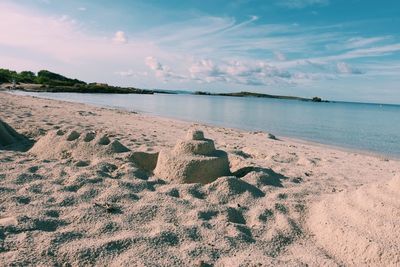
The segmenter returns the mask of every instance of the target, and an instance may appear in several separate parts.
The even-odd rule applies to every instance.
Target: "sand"
[[[398,266],[400,262],[400,175],[387,182],[365,185],[353,192],[344,192],[336,194],[321,201],[312,206],[309,221],[309,229],[315,236],[317,242],[333,256],[338,260],[349,265],[360,266],[370,265],[371,266]]]
[[[26,140],[34,140],[34,144],[22,142],[26,149],[0,147],[0,265],[78,266],[83,265],[112,266],[372,266],[395,266],[400,264],[398,255],[400,234],[399,225],[400,192],[399,188],[400,160],[304,142],[279,136],[274,139],[266,132],[251,132],[191,123],[134,113],[79,104],[0,93],[0,119],[11,127]],[[185,138],[187,131],[194,128],[201,129],[206,137],[212,139],[217,150],[227,151],[231,175],[213,179],[206,183],[177,183],[153,174],[159,151],[172,151],[176,143]]]

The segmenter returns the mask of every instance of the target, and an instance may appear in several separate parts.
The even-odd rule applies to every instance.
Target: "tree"
[[[17,77],[16,81],[24,83],[34,83],[36,79],[36,74],[30,71],[21,71],[17,76]]]
[[[15,71],[11,71],[7,69],[0,69],[0,83],[4,83],[11,82],[17,77],[17,72]]]
[[[36,82],[40,84],[45,84],[55,86],[73,86],[79,84],[85,85],[86,83],[82,81],[75,79],[71,79],[56,73],[51,72],[47,70],[41,70],[40,72],[39,70],[36,80]]]

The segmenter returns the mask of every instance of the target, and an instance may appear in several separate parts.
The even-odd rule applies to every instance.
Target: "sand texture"
[[[365,185],[353,192],[340,193],[326,198],[326,199],[316,204],[311,208],[309,228],[315,235],[316,240],[334,257],[347,265],[360,266],[370,265],[371,266],[398,266],[400,263],[400,175],[387,182],[369,185]]]
[[[0,93],[0,120],[9,125],[0,129],[0,137],[10,135],[14,145],[0,146],[0,266],[243,266],[399,266],[400,160],[393,159],[309,143],[277,136],[273,138],[266,132],[251,132],[179,121],[129,112],[73,103]],[[215,150],[226,153],[229,169],[215,176],[211,171],[193,169],[197,180],[189,180],[190,172],[176,180],[170,174],[176,169],[177,158],[184,155],[182,165],[191,157],[196,160],[214,156]],[[167,153],[167,160],[161,163],[167,171],[155,172],[162,153]],[[201,129],[205,136],[193,131],[187,132],[192,129]]]

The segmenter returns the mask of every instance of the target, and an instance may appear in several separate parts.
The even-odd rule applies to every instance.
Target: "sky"
[[[90,82],[104,82],[112,85],[148,88],[219,92],[248,91],[273,94],[309,97],[316,96],[331,100],[400,104],[400,1],[394,0],[195,0],[116,0],[112,1],[104,0],[0,0],[0,68],[37,71],[45,69]]]

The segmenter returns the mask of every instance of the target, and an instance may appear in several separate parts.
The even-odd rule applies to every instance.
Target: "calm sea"
[[[31,95],[39,97],[85,103],[101,106],[120,108],[151,114],[227,127],[239,128],[246,130],[260,130],[272,133],[278,136],[284,136],[360,150],[364,150],[390,156],[400,157],[400,105],[386,105],[337,102],[333,103],[318,103],[289,100],[284,100],[260,98],[243,98],[216,96],[202,96],[181,94],[177,95],[158,94],[152,95],[134,95],[59,93],[36,93],[16,92],[22,95]]]

